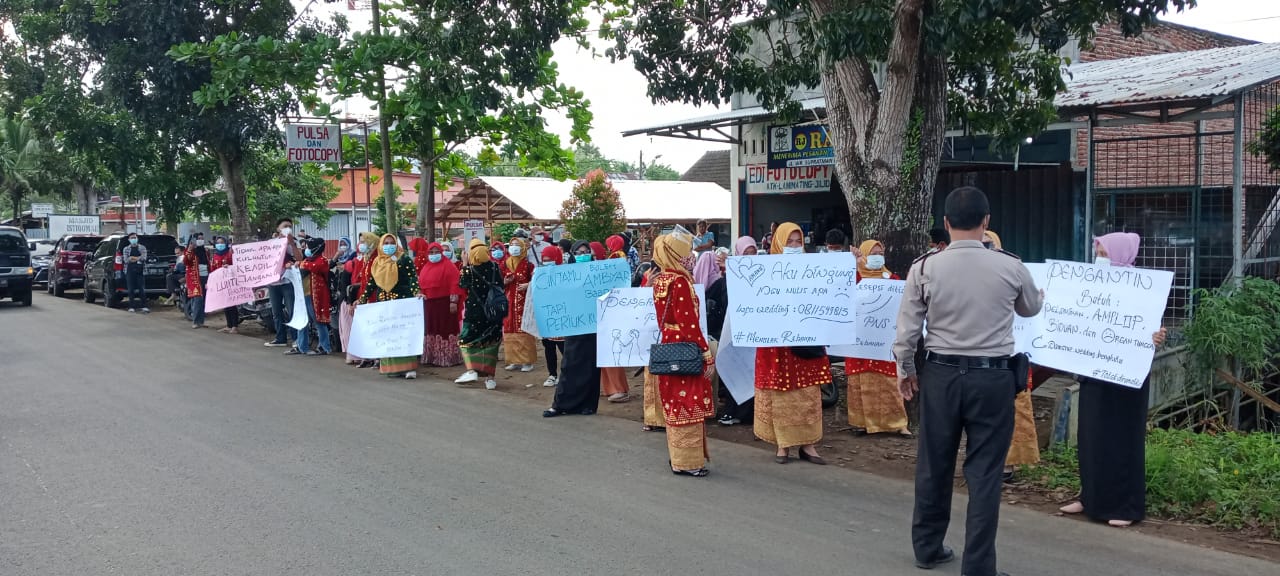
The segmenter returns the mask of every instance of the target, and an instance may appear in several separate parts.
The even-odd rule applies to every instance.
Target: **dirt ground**
[[[824,438],[818,449],[834,466],[909,481],[915,476],[916,440],[892,434],[854,436],[848,423],[843,400],[835,406],[824,410]],[[1170,522],[1150,518],[1129,530],[1177,541],[1280,562],[1280,542],[1245,533],[1219,530],[1208,526]],[[536,369],[530,373],[508,372],[499,367],[497,392],[515,395],[529,400],[531,417],[540,417],[541,410],[550,406],[554,389],[541,386],[548,375],[541,357]],[[1005,502],[1059,517],[1058,507],[1073,500],[1076,495],[1062,491],[1052,492],[1030,484],[1015,483],[1005,486]],[[601,398],[599,414],[636,421],[636,433],[641,434],[643,378],[628,370],[632,400],[617,405]],[[716,439],[754,446],[761,450],[761,458],[771,458],[773,447],[754,438],[750,425],[723,426],[709,421],[707,434]],[[1052,399],[1035,397],[1033,404],[1042,444],[1047,436],[1053,405]],[[424,367],[418,371],[420,378],[454,379],[466,369],[460,366],[452,368]],[[267,341],[270,333],[250,319],[241,326],[240,336]],[[157,321],[185,321],[177,309],[156,304],[151,315]],[[209,315],[206,323],[212,331],[225,326],[221,313]],[[315,360],[341,364],[345,356],[336,353],[333,357]],[[359,369],[351,367],[353,377],[373,378],[377,372],[368,369],[366,375],[358,376]],[[964,482],[957,467],[957,490],[964,491]],[[265,353],[280,353],[278,349],[271,349]]]

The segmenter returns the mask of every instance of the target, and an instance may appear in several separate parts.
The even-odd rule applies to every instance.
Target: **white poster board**
[[[755,347],[803,346],[853,344],[856,340],[857,300],[856,259],[850,252],[813,254],[739,256],[727,258],[726,269],[730,306],[726,316],[733,319],[732,340],[736,346]]]
[[[463,222],[462,249],[464,254],[472,239],[478,239],[483,242],[485,241],[484,221],[479,219],[468,219]]]
[[[1035,364],[1102,380],[1132,388],[1140,388],[1149,373],[1154,353],[1152,336],[1161,326],[1173,277],[1171,271],[1114,267],[1075,262],[1050,260],[1040,269],[1031,268],[1037,284],[1046,291],[1043,310],[1020,331],[1015,323],[1015,337],[1019,342],[1019,351],[1027,352]]]
[[[424,349],[424,309],[422,299],[408,298],[359,305],[355,308],[349,341],[349,353],[362,358],[379,358],[421,356]]]
[[[100,224],[100,217],[95,215],[48,215],[49,239],[58,239],[69,234],[78,234],[97,235],[101,233]]]
[[[896,321],[906,281],[899,280],[866,278],[857,285],[858,305],[856,335],[856,343],[828,347],[828,353],[834,356],[872,360],[887,361],[894,361],[892,349],[896,334]]]
[[[650,345],[659,343],[660,332],[654,304],[653,289],[649,287],[637,288],[617,288],[597,298],[597,367],[632,367],[647,366],[649,362]],[[695,285],[694,289],[699,300],[700,314],[699,320],[703,335],[707,337],[707,318],[705,288],[701,285]]]
[[[30,205],[31,215],[32,218],[45,218],[54,213],[54,204],[50,203],[33,203]]]
[[[287,324],[288,326],[297,330],[301,330],[307,327],[309,320],[309,316],[307,312],[301,277],[299,270],[295,267],[290,267],[283,273],[283,279],[287,281],[292,287],[293,291],[293,304],[291,310],[291,317]],[[361,356],[364,357],[373,357],[371,356]]]
[[[716,359],[716,372],[737,404],[742,404],[754,397],[755,365],[756,349],[734,346],[731,339],[726,338],[719,341]],[[731,318],[726,316],[722,334],[730,333]]]

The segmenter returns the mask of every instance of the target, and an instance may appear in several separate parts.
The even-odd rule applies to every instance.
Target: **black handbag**
[[[701,349],[693,342],[676,342],[653,344],[650,348],[649,372],[654,375],[678,375],[689,376],[700,375],[704,373],[705,367]],[[664,312],[662,323],[664,324],[669,310],[669,306]]]

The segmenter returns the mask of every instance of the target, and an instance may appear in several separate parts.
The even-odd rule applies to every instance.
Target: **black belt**
[[[924,355],[927,361],[940,365],[972,369],[998,369],[1005,370],[1010,368],[1012,360],[1010,357],[978,357],[960,356],[939,354],[929,351]]]

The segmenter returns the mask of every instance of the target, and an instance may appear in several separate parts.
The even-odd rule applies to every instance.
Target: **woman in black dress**
[[[1142,520],[1145,515],[1145,440],[1147,425],[1149,378],[1137,389],[1081,376],[1080,381],[1078,424],[1078,457],[1082,490],[1079,501],[1060,508],[1066,514],[1084,514],[1094,521],[1104,521],[1114,527],[1125,527]],[[1113,233],[1095,239],[1096,264],[1131,268],[1137,255],[1141,237],[1132,233]],[[1153,342],[1157,348],[1163,345],[1167,333],[1162,326],[1153,336]]]
[[[543,412],[543,416],[548,418],[568,414],[593,415],[598,407],[601,382],[599,369],[596,365],[596,334],[592,333],[566,337],[564,341],[564,354],[551,408]],[[573,244],[570,254],[565,259],[566,264],[590,262],[592,258],[592,251],[588,241],[578,241]]]

